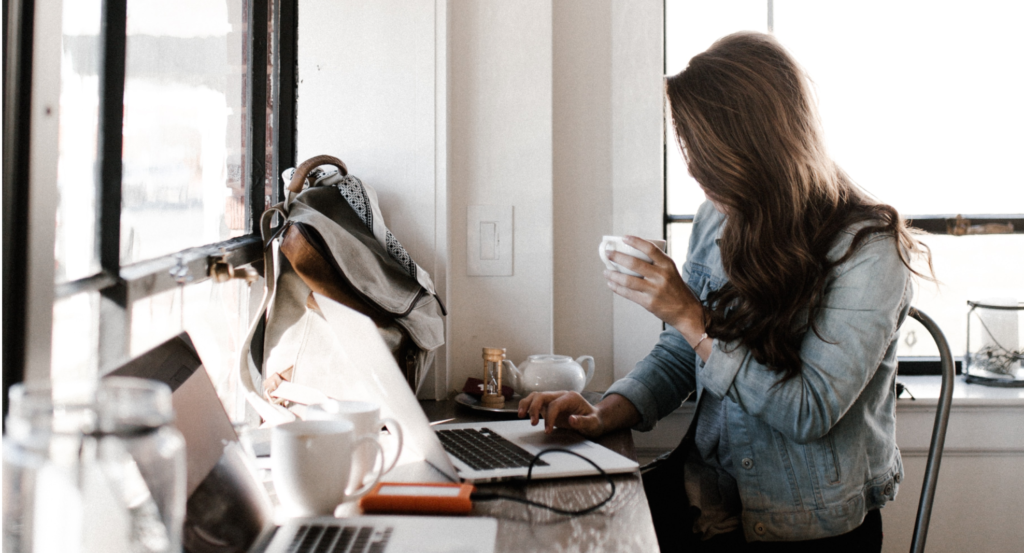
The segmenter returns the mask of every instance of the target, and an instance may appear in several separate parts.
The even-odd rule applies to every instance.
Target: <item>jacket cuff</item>
[[[718,340],[713,340],[712,351],[706,362],[697,367],[697,377],[705,390],[709,391],[719,398],[724,398],[731,387],[743,363],[749,354],[749,350],[745,346],[737,344],[733,347],[722,348]]]
[[[614,394],[623,396],[634,405],[641,415],[641,422],[632,428],[635,430],[646,431],[653,429],[658,419],[657,414],[657,403],[653,394],[648,387],[639,381],[627,376],[616,381],[603,395],[602,399]]]

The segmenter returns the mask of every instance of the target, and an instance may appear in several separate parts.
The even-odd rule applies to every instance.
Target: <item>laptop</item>
[[[185,439],[187,470],[187,499],[183,539],[184,550],[196,553],[238,551],[257,553],[326,553],[330,552],[387,553],[447,551],[494,553],[498,522],[493,518],[465,517],[364,516],[345,519],[326,517],[295,518],[274,522],[274,510],[265,486],[257,476],[249,454],[243,449],[189,336],[183,333],[112,372],[111,375],[143,377],[162,381],[171,387],[177,427]]]
[[[609,474],[633,472],[638,469],[638,463],[569,430],[557,430],[551,434],[544,434],[542,425],[531,426],[529,420],[499,421],[430,426],[422,409],[371,319],[337,302],[318,294],[313,294],[323,316],[308,312],[310,326],[323,325],[316,341],[320,347],[332,347],[331,358],[335,365],[328,377],[313,371],[305,373],[297,366],[293,376],[294,382],[317,389],[336,399],[374,401],[381,405],[382,417],[391,417],[401,422],[406,443],[399,463],[423,459],[451,481],[482,483],[506,480],[526,476],[530,459],[546,448],[568,449],[591,460]],[[599,475],[598,471],[588,462],[571,454],[554,452],[543,455],[533,468],[532,477],[540,479]],[[403,459],[407,455],[418,455],[411,459]]]

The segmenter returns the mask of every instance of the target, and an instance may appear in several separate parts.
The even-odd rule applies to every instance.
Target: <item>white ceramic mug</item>
[[[373,439],[381,449],[394,450],[393,457],[390,462],[385,461],[386,456],[382,453],[380,474],[386,474],[395,466],[401,454],[403,442],[402,428],[396,420],[388,418],[383,420],[380,416],[380,407],[377,403],[358,401],[344,401],[331,399],[325,402],[308,406],[304,416],[305,420],[346,420],[352,423],[357,437],[368,437]],[[376,449],[364,446],[359,448],[353,460],[352,475],[350,488],[359,487],[374,471],[377,459]],[[391,443],[385,444],[381,443],[381,430],[386,425],[394,438]]]
[[[610,250],[620,252],[637,258],[648,263],[653,263],[652,259],[642,252],[626,244],[621,236],[612,236],[604,235],[599,247],[599,255],[607,269],[638,277],[643,276],[639,274],[611,261],[606,253]],[[663,240],[648,240],[662,251],[666,251],[667,242]]]
[[[347,500],[363,496],[378,483],[382,474],[379,470],[372,481],[351,493],[347,492],[352,468],[352,460],[356,451],[368,444],[373,444],[383,459],[379,444],[371,438],[357,436],[352,423],[345,420],[318,420],[314,421],[297,421],[281,424],[273,428],[271,444],[271,471],[275,490],[279,500],[287,515],[292,517],[307,516],[331,516],[337,506]]]

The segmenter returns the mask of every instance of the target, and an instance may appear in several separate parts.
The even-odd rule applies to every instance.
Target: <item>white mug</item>
[[[608,257],[607,252],[611,250],[623,253],[637,258],[648,263],[653,263],[652,259],[641,251],[629,246],[623,242],[623,237],[619,236],[612,236],[604,235],[599,247],[599,255],[608,270],[619,272],[633,276],[643,277],[639,274],[611,261]],[[667,242],[663,240],[648,240],[662,251],[666,251]]]
[[[394,468],[401,454],[403,443],[402,427],[395,419],[381,419],[379,405],[371,402],[355,401],[344,401],[331,399],[324,402],[308,406],[304,416],[305,420],[346,420],[352,423],[357,437],[368,437],[373,439],[381,449],[381,475],[385,474]],[[377,459],[376,451],[372,448],[363,446],[357,451],[353,460],[351,488],[359,487],[367,477],[373,473]],[[381,431],[385,425],[395,438],[396,446],[392,443],[388,450],[395,449],[391,462],[385,462],[384,445],[380,443]]]
[[[352,423],[344,420],[320,420],[316,421],[295,421],[281,424],[273,428],[271,444],[271,471],[275,490],[281,505],[288,516],[331,516],[337,506],[347,500],[358,498],[370,491],[379,481],[382,474],[379,470],[372,482],[351,493],[346,492],[352,471],[352,460],[355,452],[366,443],[372,444],[380,451],[379,443],[367,437],[357,437]]]

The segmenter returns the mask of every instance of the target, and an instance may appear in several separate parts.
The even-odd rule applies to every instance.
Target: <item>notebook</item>
[[[109,374],[147,378],[165,382],[171,387],[177,427],[185,439],[188,497],[182,543],[187,551],[248,551],[254,553],[385,553],[447,551],[493,553],[497,531],[497,520],[488,518],[466,517],[368,516],[343,519],[329,517],[295,518],[275,522],[272,504],[237,436],[189,336],[183,333]]]
[[[554,447],[568,449],[586,457],[610,474],[633,472],[639,468],[636,462],[568,430],[557,430],[551,434],[544,434],[543,425],[531,426],[529,420],[497,421],[482,423],[447,424],[431,427],[418,402],[374,324],[368,317],[316,293],[315,298],[325,321],[333,333],[334,358],[338,359],[335,371],[345,383],[345,389],[332,394],[337,399],[372,401],[381,404],[382,416],[394,418],[402,424],[406,444],[402,456],[416,454],[452,481],[484,483],[526,476],[530,458],[543,449]],[[553,478],[598,475],[598,471],[586,461],[570,454],[554,452],[543,455],[533,470],[533,478]],[[480,439],[486,442],[482,453],[466,454],[471,442]],[[318,388],[314,378],[304,381],[300,371],[296,370],[295,382]],[[508,466],[494,468],[489,465],[503,463]]]

